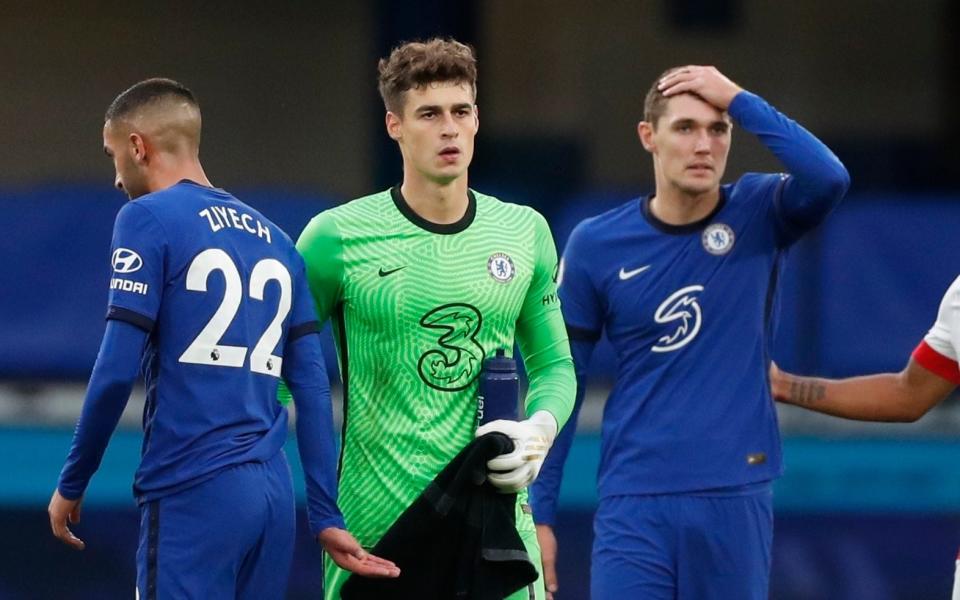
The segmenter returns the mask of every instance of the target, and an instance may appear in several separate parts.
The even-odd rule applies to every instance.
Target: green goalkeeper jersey
[[[321,213],[308,224],[296,246],[305,259],[309,281],[321,322],[332,318],[344,391],[343,443],[341,447],[339,501],[348,528],[364,546],[371,548],[436,475],[473,437],[475,429],[477,380],[484,359],[502,347],[509,355],[517,341],[530,379],[525,408],[527,416],[540,409],[551,412],[561,428],[571,413],[576,385],[569,347],[556,292],[557,256],[546,220],[531,208],[508,203],[471,191],[466,215],[457,223],[438,226],[413,213],[397,187]]]

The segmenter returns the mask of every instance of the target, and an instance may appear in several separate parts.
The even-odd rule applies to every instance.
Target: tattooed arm
[[[911,422],[916,421],[947,396],[956,388],[956,384],[926,369],[911,358],[903,371],[896,373],[887,373],[840,379],[829,379],[797,376],[780,370],[775,364],[771,362],[770,373],[771,390],[775,400],[834,416],[850,419],[868,421]]]

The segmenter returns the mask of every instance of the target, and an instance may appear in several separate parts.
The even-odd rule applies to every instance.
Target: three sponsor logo
[[[669,352],[682,348],[694,340],[701,329],[702,319],[702,313],[698,300],[698,294],[704,290],[703,285],[690,285],[675,291],[662,302],[655,311],[654,320],[660,324],[673,326],[674,330],[669,334],[661,336],[651,350],[658,353]]]
[[[705,287],[701,285],[689,285],[676,290],[660,303],[654,313],[654,322],[671,328],[670,333],[661,336],[651,348],[652,352],[663,353],[678,350],[693,341],[699,333],[702,323],[702,312],[698,298]],[[620,268],[618,275],[619,281],[627,281],[647,271],[652,265],[648,264],[632,269]],[[729,250],[733,242],[732,232],[726,237],[727,231],[721,229],[716,237],[710,237],[716,248],[726,244],[725,252]],[[707,240],[706,233],[702,239]],[[730,229],[723,224],[722,228]],[[708,242],[704,241],[705,248]]]
[[[688,285],[675,291],[662,301],[655,311],[654,322],[670,327],[670,333],[660,336],[650,350],[659,353],[671,352],[684,347],[694,340],[700,332],[702,324],[702,312],[699,302],[699,296],[705,290],[703,285]],[[705,228],[701,236],[701,244],[708,253],[715,256],[727,255],[734,247],[736,236],[732,228],[725,223],[714,223]],[[651,264],[632,269],[620,268],[618,275],[620,281],[626,281],[648,270]]]

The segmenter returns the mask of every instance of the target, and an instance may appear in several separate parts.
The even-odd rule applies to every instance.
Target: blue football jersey
[[[733,487],[773,479],[783,471],[777,419],[768,384],[769,350],[777,312],[777,279],[788,246],[821,221],[843,197],[850,183],[846,170],[834,154],[814,136],[754,94],[741,91],[729,106],[729,115],[743,129],[758,136],[786,167],[787,174],[746,174],[735,183],[721,186],[719,201],[713,212],[697,222],[676,226],[662,222],[650,211],[650,197],[637,199],[577,225],[562,256],[559,292],[580,384],[576,409],[582,404],[585,367],[595,341],[605,332],[618,359],[617,381],[604,409],[598,488],[600,498],[618,495],[676,493]],[[533,488],[534,515],[538,523],[554,523],[561,471],[574,433],[569,424],[557,439]]]
[[[781,452],[776,416],[767,385],[768,345],[774,308],[775,283],[787,237],[779,228],[773,202],[784,180],[780,175],[749,175],[721,189],[721,199],[716,211],[702,222],[675,227],[661,222],[649,212],[649,198],[632,201],[617,209],[581,223],[572,234],[564,254],[560,296],[571,338],[596,338],[604,330],[618,356],[617,382],[608,400],[603,419],[600,492],[640,494],[698,490],[771,479],[781,472]]]
[[[139,502],[148,501],[201,482],[229,465],[269,459],[281,449],[287,435],[287,412],[275,401],[286,341],[317,330],[316,317],[306,281],[303,262],[288,236],[261,214],[224,191],[181,180],[178,184],[127,203],[117,215],[112,244],[112,268],[107,318],[129,322],[150,332],[141,367],[146,387],[142,457],[133,488]]]

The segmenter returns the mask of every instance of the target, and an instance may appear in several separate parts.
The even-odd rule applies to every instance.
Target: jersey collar
[[[653,226],[661,232],[674,235],[684,235],[702,230],[719,212],[724,206],[727,200],[726,189],[721,185],[719,201],[713,210],[706,216],[696,221],[681,225],[676,225],[667,223],[657,218],[651,211],[650,204],[655,194],[652,193],[640,200],[640,208],[642,216]]]
[[[463,217],[454,223],[444,224],[434,223],[423,218],[412,209],[402,195],[399,183],[390,189],[390,191],[394,204],[403,216],[415,225],[429,232],[446,235],[460,233],[471,225],[476,215],[476,199],[472,190],[468,190],[468,207]]]
[[[185,178],[178,181],[176,185],[181,185],[185,184],[201,188],[201,189],[229,196],[230,194],[221,188],[211,186],[207,186],[195,181]]]

